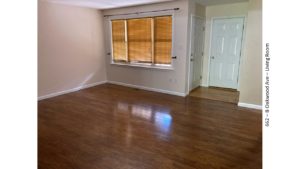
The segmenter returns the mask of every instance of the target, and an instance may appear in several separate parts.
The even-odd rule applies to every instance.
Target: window
[[[150,17],[129,19],[115,20],[111,20],[112,26],[112,54],[114,63],[123,63],[132,64],[136,63],[152,65],[169,66],[171,65],[172,51],[172,16],[158,16],[154,17]]]

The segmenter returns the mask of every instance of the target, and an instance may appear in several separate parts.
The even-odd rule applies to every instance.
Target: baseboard
[[[107,83],[118,85],[119,85],[127,87],[140,89],[150,91],[162,93],[167,94],[179,96],[184,97],[187,95],[184,93],[177,92],[166,90],[161,89],[153,88],[142,86],[130,84],[114,81],[108,81]]]
[[[239,102],[238,105],[238,106],[243,107],[249,108],[262,110],[262,106],[260,105],[251,104],[247,103],[243,103]]]
[[[200,86],[205,87],[209,87],[207,83],[205,84],[200,84]]]
[[[88,88],[92,87],[106,83],[107,83],[106,79],[105,81],[97,82],[89,84],[84,85],[74,88],[66,90],[53,93],[38,97],[39,102],[41,100],[42,100],[54,97],[65,94],[77,91]]]

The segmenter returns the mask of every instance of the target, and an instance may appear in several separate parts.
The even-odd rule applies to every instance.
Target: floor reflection
[[[118,102],[117,104],[117,108],[119,112],[127,112],[131,115],[137,118],[141,118],[141,119],[149,121],[153,123],[159,130],[165,134],[167,134],[171,131],[170,130],[172,123],[172,117],[170,114],[170,109],[165,107],[156,106],[150,105],[152,106],[147,105],[137,104],[130,104],[123,102]]]
[[[161,131],[165,132],[169,132],[172,121],[172,118],[170,114],[163,112],[155,112],[155,124]]]
[[[128,112],[129,110],[129,105],[127,103],[119,102],[118,101],[117,108],[118,110],[124,112]]]
[[[131,111],[132,115],[136,116],[137,117],[144,118],[146,120],[150,120],[152,119],[152,115],[153,113],[151,107],[149,107],[138,105],[132,105],[132,109]]]

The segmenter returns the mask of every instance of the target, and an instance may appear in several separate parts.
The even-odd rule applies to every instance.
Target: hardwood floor
[[[189,95],[189,96],[196,97],[200,98],[213,100],[226,102],[233,103],[237,104],[238,102],[239,96],[239,92],[234,90],[228,89],[219,88],[213,87],[198,87],[192,91],[191,92]]]
[[[38,106],[38,169],[45,169],[262,169],[262,120],[260,111],[250,109],[240,108],[233,104],[191,97],[180,97],[140,90],[108,84],[104,84],[91,88],[45,100],[39,101]]]

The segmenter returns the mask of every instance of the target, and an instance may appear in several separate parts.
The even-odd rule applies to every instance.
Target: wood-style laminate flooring
[[[44,100],[38,102],[38,169],[45,169],[262,169],[262,123],[261,112],[256,110],[241,108],[233,104],[191,97],[182,97],[140,90],[109,84],[105,84],[94,87]]]
[[[196,97],[204,99],[208,99],[213,100],[226,102],[238,104],[239,92],[234,90],[221,88],[211,87],[197,87],[197,88],[191,91],[189,95],[189,96]]]

